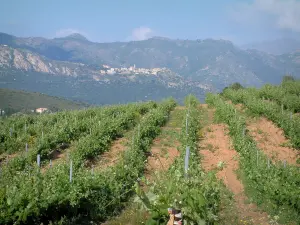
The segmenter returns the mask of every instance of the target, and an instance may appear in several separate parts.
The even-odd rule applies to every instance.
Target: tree
[[[283,75],[282,83],[290,81],[295,81],[295,79],[292,75],[288,75],[288,74],[284,76]]]
[[[237,90],[245,88],[240,84],[241,83],[236,82],[234,83],[228,87],[234,90]]]
[[[235,90],[244,89],[244,88],[240,83],[236,82],[230,85],[231,86],[226,87],[222,90],[221,94],[223,94],[226,89],[231,89]]]

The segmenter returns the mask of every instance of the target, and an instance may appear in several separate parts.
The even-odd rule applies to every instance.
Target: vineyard
[[[207,94],[206,104],[202,104],[192,95],[186,97],[184,106],[178,106],[174,99],[169,99],[159,102],[150,102],[92,108],[41,115],[27,115],[4,118],[0,120],[0,224],[104,224],[109,225],[126,224],[169,224],[170,208],[180,210],[183,219],[172,224],[287,224],[296,225],[300,223],[300,81],[288,80],[277,86],[266,85],[259,89],[249,88],[227,88],[220,94]]]

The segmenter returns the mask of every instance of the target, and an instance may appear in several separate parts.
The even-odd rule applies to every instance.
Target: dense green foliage
[[[229,86],[224,88],[223,91],[224,93],[224,89],[225,90],[229,88],[230,89],[237,90],[245,88],[240,84],[241,83],[236,82],[234,83]]]
[[[74,168],[72,183],[69,180],[69,164],[65,163],[59,164],[41,174],[37,167],[28,168],[17,173],[12,176],[9,170],[4,167],[1,174],[0,195],[0,224],[39,224],[42,222],[47,223],[50,221],[61,224],[84,224],[88,220],[103,220],[110,216],[115,215],[122,208],[124,203],[132,193],[132,188],[137,178],[142,175],[144,168],[145,153],[154,137],[160,132],[160,127],[166,122],[168,113],[175,105],[174,101],[171,99],[160,104],[155,108],[151,109],[140,121],[140,128],[135,128],[134,133],[134,141],[124,155],[119,163],[99,173],[93,173],[83,167]],[[99,139],[108,139],[106,135],[97,137]],[[89,147],[94,148],[93,145],[88,144],[86,149],[89,153]],[[105,140],[99,140],[99,143],[105,143]],[[115,119],[118,120],[120,115]],[[100,144],[99,149],[103,146]],[[118,126],[122,126],[121,122]],[[110,130],[107,126],[106,129]]]
[[[293,76],[289,75],[285,75],[282,80],[283,84],[285,82],[293,81],[291,82],[295,81],[295,78]]]
[[[0,109],[4,110],[7,113],[4,115],[9,115],[16,112],[24,112],[26,113],[37,108],[47,108],[53,112],[64,110],[70,110],[79,109],[87,106],[87,104],[79,103],[70,101],[56,97],[46,95],[39,93],[28,92],[16,90],[0,88]]]
[[[219,210],[220,196],[220,187],[215,175],[211,173],[207,174],[202,171],[200,163],[200,159],[198,153],[198,132],[200,128],[199,120],[200,121],[199,113],[201,113],[198,107],[199,103],[195,97],[189,96],[186,100],[186,115],[182,123],[182,127],[180,155],[175,161],[164,176],[167,179],[157,180],[149,185],[150,189],[146,196],[138,192],[139,195],[151,213],[151,217],[147,224],[166,224],[168,219],[167,208],[172,207],[177,209],[181,209],[184,217],[185,224],[215,224],[218,219],[217,215]],[[189,146],[190,148],[189,167],[186,175],[184,166],[186,147]],[[188,128],[186,128],[186,118],[188,121]]]
[[[259,88],[256,93],[252,93],[255,94],[259,97],[263,99],[268,99],[276,102],[280,105],[283,105],[285,109],[286,109],[292,112],[300,112],[300,81],[285,81],[279,86],[267,85],[263,86],[260,90]]]
[[[260,91],[256,89],[252,89],[248,88],[250,89],[246,89],[235,91],[230,89],[224,90],[224,96],[230,99],[234,103],[243,103],[247,108],[249,110],[253,113],[260,116],[262,115],[266,117],[282,128],[286,136],[289,137],[292,143],[295,148],[300,148],[300,117],[296,116],[292,116],[291,112],[282,109],[281,106],[274,102],[266,101],[257,97],[259,92]]]
[[[260,204],[270,205],[280,215],[280,211],[283,207],[288,211],[290,215],[296,214],[299,222],[300,216],[300,188],[300,168],[295,166],[288,165],[284,167],[282,162],[271,162],[268,168],[268,158],[257,148],[256,144],[250,136],[244,131],[246,123],[245,118],[235,109],[234,105],[224,102],[219,96],[209,94],[206,100],[209,104],[213,105],[216,109],[215,115],[217,120],[228,124],[235,150],[239,152],[240,156],[240,166],[245,177],[246,183],[248,187],[254,190],[255,196],[253,200]],[[264,113],[272,118],[281,118],[281,124],[285,122],[284,118],[279,110],[275,110],[269,106],[265,106],[265,104],[259,100],[252,99],[248,100],[247,96],[241,96],[239,92],[231,92],[231,100],[244,99],[246,106],[253,110],[255,109],[262,114]],[[232,97],[236,95],[236,99]],[[230,93],[226,91],[228,95]]]

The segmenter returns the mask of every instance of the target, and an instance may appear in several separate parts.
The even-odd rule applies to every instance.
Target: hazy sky
[[[67,35],[76,32],[82,34],[92,41],[103,42],[135,40],[140,40],[154,36],[162,36],[172,38],[188,39],[219,38],[230,40],[238,44],[246,43],[258,40],[271,39],[291,36],[300,38],[300,0],[84,0],[0,0],[0,32],[4,32],[19,36],[39,36],[51,38]]]

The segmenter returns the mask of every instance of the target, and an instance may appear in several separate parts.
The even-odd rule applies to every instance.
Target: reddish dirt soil
[[[3,164],[7,163],[7,159],[9,161],[14,158],[18,156],[20,153],[14,153],[12,154],[4,154],[0,155],[0,165]]]
[[[259,211],[255,204],[246,204],[247,198],[244,192],[244,186],[238,179],[235,171],[238,169],[238,159],[239,155],[231,146],[230,140],[227,134],[228,130],[226,125],[221,124],[213,124],[203,129],[203,139],[200,143],[200,153],[202,156],[202,167],[207,171],[214,170],[218,170],[217,177],[222,180],[227,187],[234,195],[234,197],[238,211],[239,216],[245,225],[246,224],[252,223],[256,225],[268,225],[268,215],[265,213]],[[223,162],[222,168],[218,168],[218,163]]]
[[[270,121],[263,117],[258,119],[254,119],[248,122],[247,127],[251,135],[257,143],[258,146],[267,156],[276,161],[286,161],[287,163],[300,166],[296,161],[300,156],[297,150],[287,146],[283,146],[288,144],[288,139],[284,135],[283,131]]]
[[[52,167],[60,162],[64,161],[66,159],[67,155],[67,153],[65,149],[63,152],[58,150],[55,150],[51,155],[51,165]],[[41,167],[41,172],[43,173],[48,169],[50,168],[50,162],[45,165]]]
[[[102,154],[101,153],[100,159],[95,159],[93,163],[94,167],[96,170],[100,169],[104,169],[113,165],[116,164],[121,157],[122,153],[127,149],[126,145],[128,141],[127,137],[121,137],[123,138],[119,138],[113,142],[111,146],[109,151]]]
[[[176,106],[174,110],[183,110],[187,108],[184,106]]]
[[[153,140],[153,143],[150,151],[151,155],[147,157],[147,162],[145,172],[145,177],[149,180],[153,179],[153,174],[157,171],[165,171],[171,166],[174,161],[180,154],[180,153],[177,148],[180,146],[180,143],[171,136],[170,131],[174,131],[178,134],[180,132],[181,128],[176,126],[170,126],[172,123],[172,116],[173,114],[171,112],[171,117],[168,123],[162,129],[162,133],[157,137]],[[175,110],[182,110],[186,108],[184,107],[180,107],[176,106]]]
[[[64,151],[55,150],[51,155],[51,157],[50,157],[52,160],[52,164],[57,162],[59,160],[65,159],[67,154],[67,153],[68,152]]]
[[[161,142],[165,141],[159,137],[155,139],[151,148],[151,155],[147,158],[147,162],[145,174],[148,179],[150,179],[151,174],[155,171],[163,171],[167,170],[174,161],[176,157],[178,157],[180,154],[176,147],[180,145],[177,141],[172,147],[163,146],[165,145]]]
[[[245,108],[243,104],[236,104],[235,107],[236,105],[237,109],[243,112],[245,111]]]
[[[201,104],[200,107],[204,108],[208,108],[209,107],[208,104]]]

